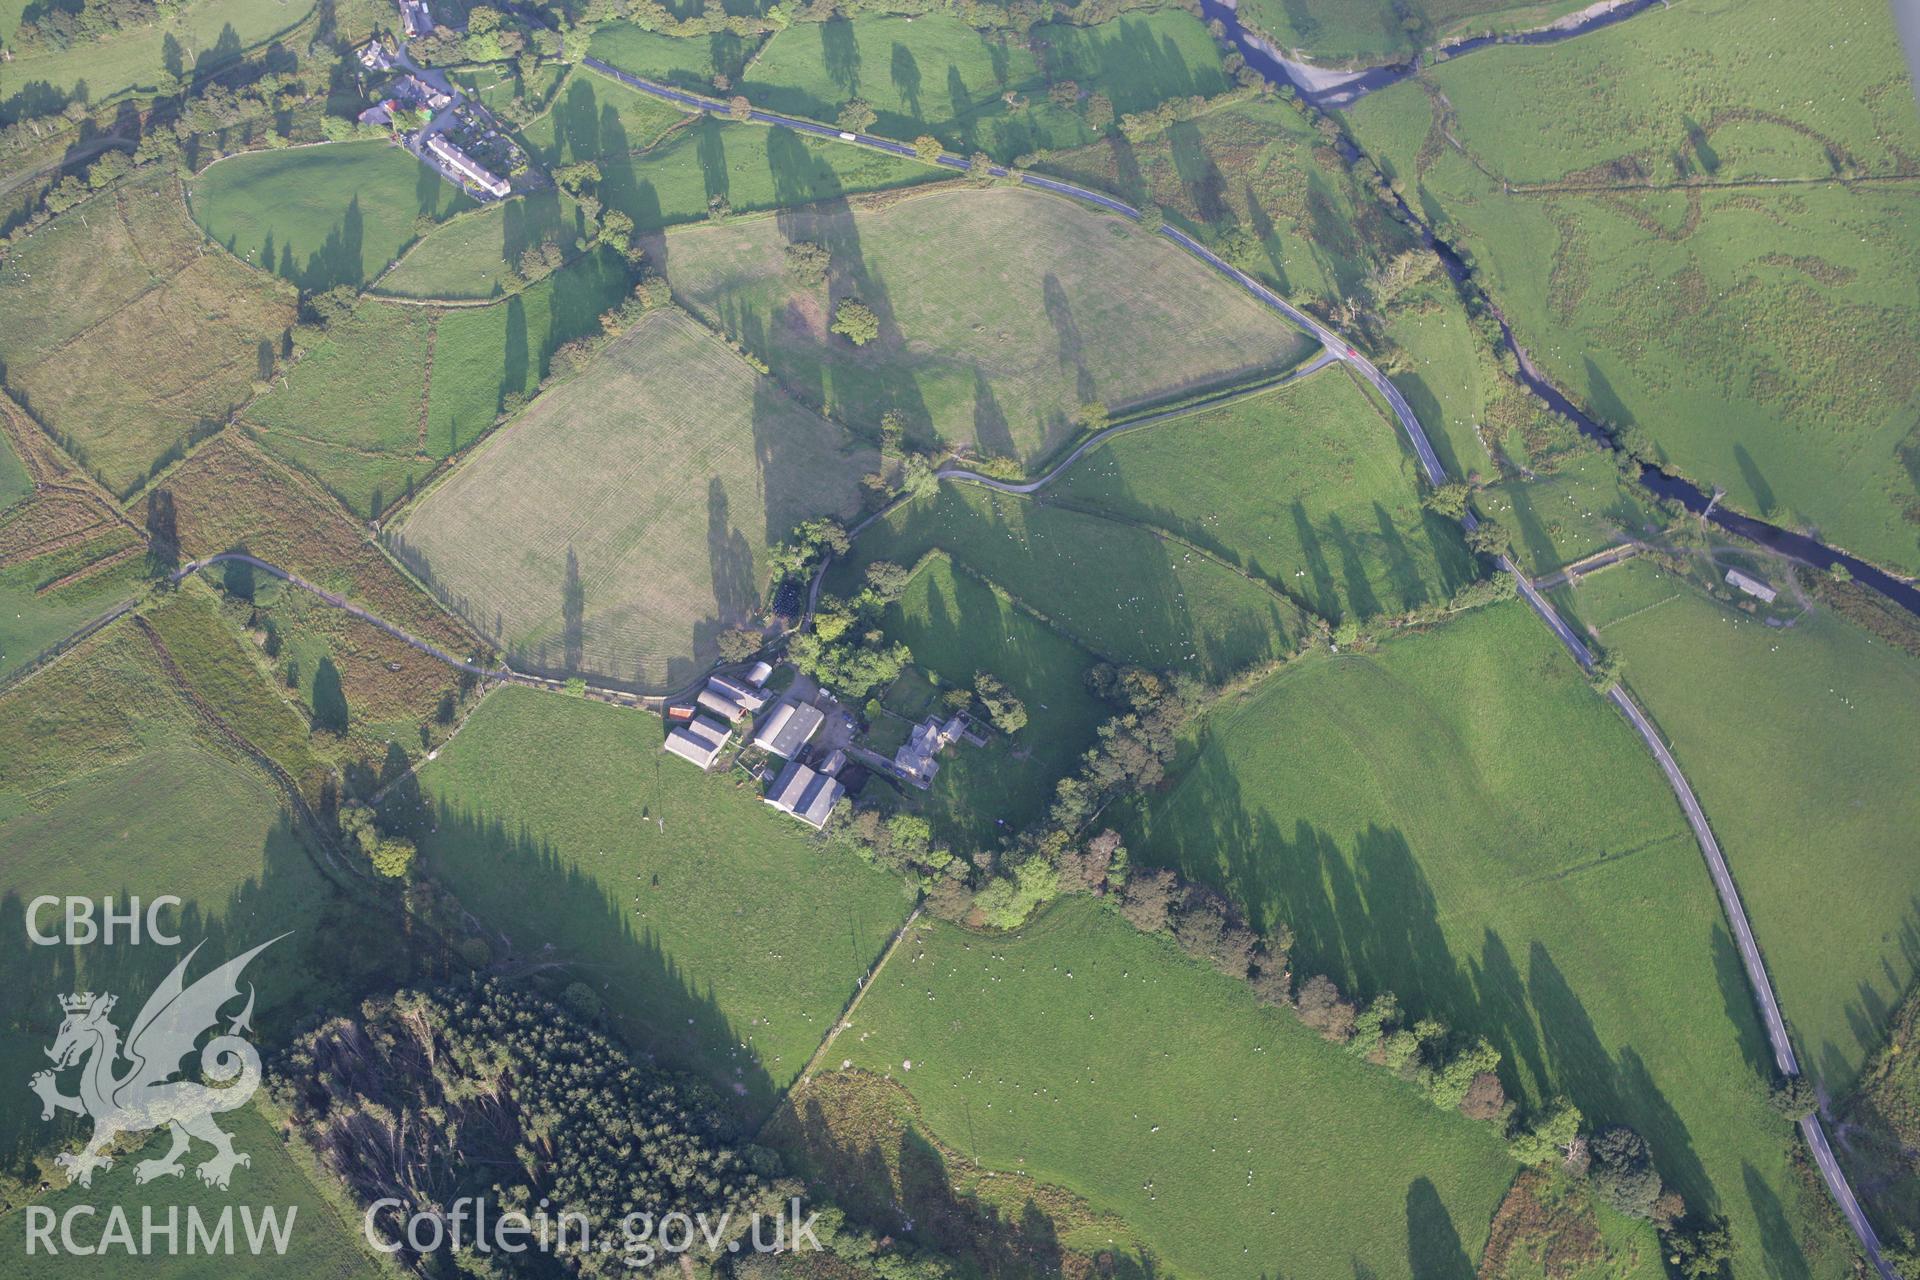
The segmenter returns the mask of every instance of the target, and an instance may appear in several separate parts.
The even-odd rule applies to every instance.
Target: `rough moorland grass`
[[[415,237],[415,222],[423,213],[437,218],[474,207],[474,202],[402,149],[382,141],[354,141],[238,155],[213,164],[193,180],[191,201],[196,219],[216,242],[253,264],[311,290],[341,284],[360,285],[380,273]]]
[[[1417,468],[1399,433],[1340,369],[1329,369],[1304,381],[1230,406],[1118,437],[1076,462],[1050,493],[1060,501],[1176,532],[1271,584],[1331,620],[1398,612],[1443,600],[1476,572],[1456,525],[1421,509]]]
[[[1785,630],[1766,626],[1648,562],[1633,562],[1583,580],[1572,594],[1573,608],[1625,662],[1630,681],[1668,739],[1726,849],[1804,1062],[1833,1096],[1846,1091],[1865,1058],[1883,1042],[1888,1017],[1920,969],[1920,868],[1911,856],[1913,831],[1920,825],[1920,800],[1911,784],[1913,726],[1920,721],[1920,661],[1820,608]]]
[[[9,389],[68,444],[77,458],[123,496],[145,478],[156,461],[202,426],[223,420],[272,368],[279,343],[294,315],[293,289],[258,276],[205,244],[181,203],[179,183],[168,173],[142,179],[73,210],[35,234],[0,270],[0,355]]]
[[[962,855],[996,847],[995,835],[1025,829],[1042,817],[1056,781],[1070,773],[1108,712],[1085,690],[1084,675],[1094,661],[1088,653],[1036,620],[993,587],[954,569],[949,557],[936,557],[916,574],[903,598],[887,610],[883,624],[889,636],[907,643],[919,668],[938,676],[944,688],[971,688],[978,672],[994,674],[1027,707],[1028,726],[1010,737],[994,731],[985,748],[962,742],[944,752],[931,790],[900,789],[911,801],[923,797],[937,839],[952,843]]]
[[[756,609],[767,578],[766,549],[804,518],[857,510],[857,478],[877,465],[872,451],[854,448],[843,430],[802,408],[686,316],[669,310],[649,316],[600,356],[588,372],[539,398],[524,415],[412,509],[393,536],[406,557],[454,608],[534,667],[597,673],[654,690],[677,687],[715,659],[718,632],[743,621]]]
[[[1301,56],[1325,64],[1403,61],[1421,48],[1478,34],[1522,30],[1547,24],[1584,7],[1578,0],[1354,0],[1248,0],[1241,14],[1244,22]]]
[[[1296,970],[1327,973],[1364,995],[1390,988],[1407,1007],[1494,1042],[1509,1092],[1531,1104],[1564,1093],[1596,1124],[1625,1123],[1647,1136],[1664,1179],[1695,1204],[1725,1214],[1755,1273],[1831,1275],[1844,1269],[1843,1248],[1823,1235],[1786,1158],[1791,1133],[1764,1102],[1771,1061],[1718,902],[1676,803],[1629,726],[1590,691],[1565,653],[1519,602],[1468,613],[1438,630],[1389,642],[1376,654],[1304,660],[1211,717],[1172,789],[1143,803],[1126,841],[1138,862],[1170,864],[1227,889],[1264,925],[1284,921],[1296,933]]]
[[[372,518],[445,458],[489,431],[512,396],[531,396],[550,370],[551,356],[563,343],[594,331],[603,312],[621,300],[631,276],[622,259],[606,250],[589,254],[502,300],[484,307],[431,308],[412,304],[365,302],[271,392],[248,409],[247,421],[268,428],[261,438],[269,451],[315,476],[356,513]]]
[[[1307,630],[1305,615],[1291,600],[1170,538],[1137,526],[966,485],[945,485],[937,497],[904,505],[860,535],[847,559],[832,566],[827,586],[843,595],[856,589],[865,565],[880,559],[911,566],[930,549],[946,550],[958,565],[1005,588],[1082,647],[1109,661],[1191,672],[1212,681],[1291,652]]]
[[[513,938],[517,951],[564,961],[602,997],[627,1041],[674,1065],[702,1073],[758,1116],[800,1071],[909,907],[898,880],[810,842],[806,829],[762,803],[757,789],[726,776],[710,777],[661,751],[662,723],[649,714],[509,687],[491,696],[447,749],[420,774],[425,793],[442,811],[423,853],[469,907]]]
[[[1915,183],[1900,181],[1847,184],[1837,177],[1920,173],[1920,128],[1885,6],[1859,0],[1815,10],[1784,4],[1732,5],[1709,0],[1649,13],[1552,51],[1499,48],[1366,99],[1352,113],[1358,136],[1479,261],[1486,284],[1544,370],[1596,415],[1621,427],[1643,426],[1668,461],[1701,483],[1724,487],[1733,505],[1787,524],[1815,523],[1830,540],[1900,567],[1920,566],[1912,429],[1920,377],[1902,354],[1920,344],[1920,240],[1913,233]],[[1835,88],[1810,100],[1796,86],[1813,73]]]
[[[4,511],[34,490],[32,480],[25,467],[4,435],[0,435],[0,511]]]
[[[1180,395],[1291,365],[1306,348],[1299,332],[1148,230],[1032,191],[961,189],[922,195],[870,211],[829,206],[741,224],[677,232],[669,238],[666,266],[679,297],[768,362],[797,397],[871,429],[888,410],[902,413],[909,433],[986,453],[1035,460],[1073,436],[1080,405],[1101,400],[1111,409]],[[823,286],[798,285],[785,271],[785,247],[795,240],[824,244],[833,258]],[[859,298],[879,316],[880,336],[859,348],[829,330],[835,308],[848,298]]]
[[[831,121],[849,98],[865,98],[880,115],[873,131],[906,140],[928,132],[957,150],[984,150],[1003,162],[1043,148],[1079,145],[1095,136],[1077,109],[1050,101],[1048,87],[1072,80],[1083,95],[1105,93],[1118,113],[1146,111],[1167,98],[1216,95],[1227,87],[1218,49],[1199,19],[1181,10],[1167,9],[1131,14],[1089,28],[1050,23],[1035,28],[1029,39],[981,32],[956,15],[936,13],[910,17],[871,16],[795,25],[771,37],[738,86],[757,106],[783,113]]]
[[[1492,1129],[1437,1110],[1414,1089],[1320,1041],[1285,1012],[1258,1008],[1250,992],[1084,900],[1073,899],[1013,935],[980,936],[943,923],[920,926],[876,981],[835,1054],[906,1084],[938,1136],[981,1162],[1065,1187],[1126,1221],[1168,1273],[1228,1277],[1346,1274],[1352,1266],[1381,1277],[1469,1274],[1513,1168]],[[1106,1243],[1068,1238],[1065,1243],[1087,1249]]]
[[[166,477],[165,487],[174,499],[180,543],[187,558],[239,548],[340,594],[389,621],[452,652],[464,654],[474,646],[471,637],[412,584],[367,541],[365,534],[318,485],[273,460],[238,433],[228,432],[206,444]],[[276,588],[260,575],[261,597],[298,658],[295,680],[309,704],[319,657],[329,657],[338,667],[355,726],[362,728],[399,720],[410,731],[427,718],[453,684],[453,673],[444,664],[325,604],[302,590]]]
[[[583,225],[573,202],[558,191],[548,190],[492,204],[449,221],[409,249],[396,268],[380,279],[372,292],[417,298],[461,300],[498,297],[518,285],[512,274],[526,248],[552,241],[571,256]]]
[[[1259,251],[1236,262],[1288,295],[1354,296],[1362,289],[1371,264],[1410,245],[1409,234],[1370,193],[1359,187],[1335,151],[1320,139],[1295,107],[1271,98],[1232,102],[1198,115],[1136,144],[1116,136],[1045,154],[1036,167],[1121,196],[1136,204],[1152,203],[1189,230],[1218,238],[1245,231],[1259,240]]]

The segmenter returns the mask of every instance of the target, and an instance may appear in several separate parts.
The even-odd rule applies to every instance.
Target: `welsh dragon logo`
[[[63,1153],[55,1158],[73,1183],[89,1187],[95,1170],[112,1167],[109,1151],[116,1139],[166,1126],[171,1130],[171,1146],[163,1156],[138,1162],[136,1182],[183,1174],[182,1158],[195,1138],[213,1147],[216,1153],[196,1167],[197,1176],[210,1186],[226,1189],[235,1167],[250,1165],[250,1157],[234,1150],[232,1137],[214,1123],[213,1116],[245,1105],[261,1082],[261,1061],[257,1050],[240,1034],[249,1031],[255,996],[249,983],[245,1008],[199,1050],[202,1082],[173,1079],[204,1033],[217,1027],[221,1008],[240,995],[238,980],[246,965],[277,938],[251,949],[188,985],[183,977],[199,946],[185,956],[147,1000],[122,1042],[118,1028],[108,1019],[117,997],[85,992],[59,998],[65,1016],[53,1044],[46,1052],[55,1067],[35,1073],[28,1085],[43,1101],[42,1120],[62,1110],[92,1118],[95,1129],[79,1153]],[[75,1066],[81,1068],[77,1096],[60,1093],[57,1074]]]

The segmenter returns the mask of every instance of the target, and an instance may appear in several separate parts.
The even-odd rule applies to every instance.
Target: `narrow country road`
[[[1729,868],[1693,791],[1656,730],[1622,685],[1615,684],[1607,695],[1651,750],[1691,825],[1733,933],[1779,1069],[1788,1077],[1800,1074],[1777,1000]],[[1386,376],[1345,339],[1174,226],[1162,224],[1158,232],[1240,286],[1245,291],[1318,340],[1326,351],[1311,367],[1344,360],[1384,397],[1405,433],[1430,484],[1445,485],[1448,475],[1411,406]],[[1884,1280],[1899,1280],[1880,1252],[1878,1239],[1832,1154],[1817,1112],[1800,1126],[1832,1196],[1853,1229],[1868,1260]],[[1521,596],[1585,670],[1593,669],[1593,654],[1509,557],[1500,557],[1500,566],[1514,575]],[[748,114],[751,120],[903,156],[915,156],[913,147],[893,140],[831,128],[820,123],[755,109]],[[1130,205],[1084,187],[993,165],[991,175],[1056,193],[1143,222],[1143,215]],[[585,66],[639,91],[703,113],[726,116],[727,104],[648,81],[588,56]],[[1046,485],[1102,438],[1096,435],[1038,481],[1020,486],[950,469],[939,473],[944,478],[969,480],[1013,492],[1030,493]],[[947,168],[966,170],[969,162],[958,154],[942,153],[937,162]],[[1477,523],[1470,511],[1463,522],[1471,530]],[[813,584],[816,595],[824,568]]]

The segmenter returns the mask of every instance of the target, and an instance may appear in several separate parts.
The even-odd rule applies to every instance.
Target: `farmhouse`
[[[956,713],[943,724],[933,716],[914,727],[907,741],[896,751],[893,763],[896,770],[903,779],[923,789],[929,787],[940,766],[937,757],[944,748],[962,736],[966,727],[965,717]]]
[[[373,39],[360,51],[359,60],[364,67],[371,71],[383,72],[393,68],[394,58],[379,39]]]
[[[1778,592],[1768,584],[1737,569],[1729,569],[1726,574],[1726,581],[1737,589],[1766,603],[1773,603]]]
[[[825,716],[818,708],[806,703],[788,701],[781,704],[760,727],[753,740],[754,744],[774,755],[790,760],[819,729],[824,722]]]
[[[683,725],[674,728],[667,735],[663,743],[663,749],[695,764],[703,770],[710,768],[731,737],[731,728],[706,716],[696,716]]]
[[[845,787],[835,779],[797,762],[790,762],[777,780],[772,790],[764,799],[766,803],[817,829],[823,828],[831,815],[834,806],[846,792]]]
[[[429,150],[463,178],[498,198],[503,198],[510,193],[510,184],[492,173],[443,136],[435,135],[428,143]]]
[[[759,711],[766,703],[769,695],[722,676],[712,676],[696,698],[700,705],[729,721],[735,721]]]

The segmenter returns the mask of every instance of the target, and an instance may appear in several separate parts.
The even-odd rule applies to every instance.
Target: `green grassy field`
[[[191,201],[195,217],[210,237],[246,261],[309,289],[324,289],[340,284],[360,285],[377,275],[416,237],[415,222],[423,214],[437,219],[474,207],[474,202],[400,148],[383,141],[356,141],[240,155],[215,163],[193,179]]]
[[[1284,920],[1296,934],[1296,972],[1329,972],[1345,989],[1395,991],[1406,1006],[1487,1038],[1501,1051],[1508,1092],[1533,1103],[1564,1093],[1596,1124],[1627,1123],[1648,1138],[1663,1178],[1695,1204],[1728,1217],[1744,1257],[1738,1275],[1834,1275],[1845,1271],[1844,1247],[1822,1234],[1786,1159],[1792,1133],[1766,1105],[1763,1073],[1773,1070],[1747,985],[1699,854],[1668,789],[1628,725],[1591,692],[1566,654],[1520,602],[1471,612],[1435,631],[1389,642],[1376,654],[1304,660],[1214,714],[1169,792],[1147,799],[1125,833],[1136,863],[1167,863],[1227,889],[1263,924]]]
[[[1078,432],[1073,419],[1084,402],[1103,401],[1110,409],[1182,395],[1290,366],[1303,356],[1307,343],[1297,331],[1184,253],[1141,227],[1033,192],[956,190],[925,195],[873,211],[828,207],[727,226],[684,230],[669,236],[665,263],[678,297],[762,357],[801,400],[873,429],[886,411],[900,412],[910,435],[1029,461],[1044,457]],[[859,349],[828,331],[834,308],[848,297],[861,299],[880,319],[879,337]],[[784,248],[795,240],[822,244],[834,259],[824,286],[797,285],[785,270]]]
[[[651,314],[601,356],[587,373],[543,396],[514,424],[408,512],[393,536],[407,558],[458,611],[534,667],[596,673],[653,690],[677,688],[716,659],[718,632],[744,621],[758,608],[768,575],[766,549],[805,517],[856,511],[858,477],[877,466],[876,454],[854,446],[842,430],[797,405],[699,326],[677,312]],[[578,603],[569,606],[569,575],[580,591]]]
[[[1401,62],[1422,48],[1480,34],[1516,31],[1546,25],[1584,7],[1578,0],[1268,0],[1248,0],[1240,15],[1246,24],[1298,55],[1326,65]]]
[[[30,475],[4,435],[0,435],[0,513],[33,491],[33,484]]]
[[[1117,113],[1145,111],[1172,97],[1211,96],[1228,88],[1217,47],[1201,22],[1189,13],[1170,8],[1123,16],[1088,28],[1049,23],[1035,28],[1028,41],[978,30],[955,14],[932,13],[911,17],[869,16],[795,25],[771,37],[738,86],[759,108],[832,122],[843,104],[855,96],[869,101],[880,115],[873,132],[904,139],[931,133],[954,149],[985,151],[1001,162],[1044,148],[1080,145],[1096,136],[1077,106],[1056,104],[1048,96],[1049,85],[1072,80],[1082,95],[1105,93]]]
[[[251,1163],[235,1173],[229,1191],[208,1187],[192,1175],[137,1184],[134,1155],[123,1156],[111,1170],[98,1174],[91,1188],[59,1187],[37,1202],[61,1214],[74,1205],[99,1205],[95,1218],[76,1217],[75,1242],[85,1247],[100,1239],[109,1205],[125,1209],[138,1242],[143,1208],[150,1206],[162,1227],[176,1205],[180,1216],[179,1256],[145,1256],[125,1265],[122,1274],[134,1273],[157,1280],[186,1280],[207,1275],[215,1264],[223,1275],[242,1277],[294,1274],[319,1280],[390,1276],[401,1273],[365,1250],[359,1220],[317,1189],[270,1119],[251,1106],[224,1114],[219,1121]],[[26,1212],[17,1210],[0,1218],[0,1247],[8,1251],[0,1272],[11,1280],[55,1280],[99,1275],[100,1259],[63,1254],[27,1256]],[[187,1256],[188,1206],[195,1208],[209,1229],[216,1227],[222,1212],[231,1212],[236,1255],[211,1264],[207,1255]],[[264,1208],[276,1213],[281,1224],[293,1219],[283,1255],[270,1242],[259,1256],[251,1253],[242,1208],[258,1223]],[[207,1149],[196,1147],[187,1168]]]
[[[1491,1127],[1436,1111],[1417,1091],[1325,1044],[1284,1012],[1260,1009],[1249,991],[1084,900],[1069,900],[1017,933],[984,938],[941,923],[922,926],[883,972],[834,1052],[911,1088],[926,1122],[943,1140],[983,1163],[1064,1187],[1124,1219],[1156,1256],[1152,1273],[1218,1276],[1363,1274],[1384,1277],[1470,1275],[1513,1167]],[[1092,1250],[1106,1241],[1067,1238],[1065,1244]]]
[[[1109,661],[1191,672],[1212,681],[1291,652],[1306,630],[1306,618],[1293,602],[1177,542],[1142,528],[969,485],[945,485],[937,497],[903,506],[863,533],[847,558],[830,567],[828,588],[844,594],[856,589],[865,565],[880,559],[911,566],[931,548],[946,550],[956,562],[1009,591],[1082,647]]]
[[[423,854],[469,907],[513,938],[517,952],[564,961],[601,995],[626,1041],[674,1066],[701,1072],[750,1114],[763,1114],[778,1089],[799,1073],[909,906],[896,878],[815,846],[804,828],[761,802],[757,789],[707,775],[660,751],[662,723],[653,715],[509,687],[493,695],[420,778],[440,816]]]
[[[1626,537],[1654,538],[1667,519],[1652,508],[1644,489],[1624,479],[1610,454],[1580,449],[1559,460],[1553,470],[1528,478],[1512,474],[1490,485],[1476,500],[1479,510],[1513,530],[1515,551],[1523,568],[1537,576],[1622,542]]]
[[[558,244],[572,257],[575,240],[584,228],[573,201],[557,191],[546,191],[492,204],[451,220],[409,250],[394,269],[379,279],[371,292],[415,298],[464,300],[495,298],[519,286],[510,274],[525,250],[548,240]]]
[[[611,78],[581,69],[577,70],[548,112],[520,131],[532,154],[549,167],[584,160],[602,160],[615,164],[654,145],[670,129],[689,120],[688,113],[656,97],[639,92]],[[595,36],[596,46],[609,30],[603,27]]]
[[[1259,248],[1233,261],[1292,298],[1358,295],[1374,262],[1409,246],[1410,236],[1371,194],[1358,187],[1336,152],[1322,141],[1294,106],[1270,98],[1228,103],[1194,116],[1136,144],[1116,135],[1044,155],[1035,167],[1119,195],[1136,204],[1151,203],[1191,232],[1219,240],[1241,232],[1252,236]]]
[[[1836,1096],[1848,1090],[1865,1057],[1883,1042],[1888,1017],[1920,970],[1920,870],[1909,855],[1920,803],[1910,785],[1912,728],[1920,714],[1920,661],[1821,608],[1784,630],[1764,625],[1649,562],[1637,560],[1584,579],[1567,597],[1574,617],[1598,629],[1602,644],[1622,657],[1631,685],[1668,739],[1726,850],[1805,1066]]]
[[[887,609],[883,624],[889,636],[907,643],[918,667],[938,677],[943,688],[971,688],[978,672],[992,673],[1025,705],[1030,719],[1026,727],[1011,737],[995,732],[985,748],[962,742],[946,750],[930,791],[900,788],[909,802],[923,801],[937,837],[964,853],[997,847],[994,836],[1029,828],[1043,816],[1057,780],[1069,774],[1109,711],[1087,692],[1083,678],[1094,660],[1085,651],[1028,615],[1018,605],[978,579],[954,571],[950,559],[937,556],[916,574],[903,598]]]
[[[6,84],[9,92],[38,81],[70,95],[83,88],[83,101],[101,102],[131,88],[153,88],[169,70],[215,70],[237,60],[244,51],[302,22],[314,7],[303,0],[195,0],[168,12],[162,20],[117,31],[96,40],[81,40],[68,48],[16,51],[8,65]],[[7,0],[0,4],[0,37],[11,46],[25,3],[21,0]],[[178,46],[178,68],[169,67],[168,42]]]
[[[732,79],[739,76],[752,49],[745,39],[728,32],[719,32],[705,38],[681,38],[648,31],[626,22],[612,22],[599,25],[593,32],[589,55],[637,76],[673,84],[709,95],[719,92],[712,82],[715,74],[723,74]]]
[[[165,172],[130,182],[63,215],[32,235],[0,268],[0,354],[8,389],[68,444],[77,459],[123,497],[145,479],[156,461],[198,429],[225,419],[272,370],[281,338],[294,318],[293,289],[248,271],[226,255],[209,248],[185,212],[177,179]]]
[[[81,545],[0,567],[0,677],[10,672],[122,600],[134,594],[143,575],[143,560],[137,555],[69,585],[42,593],[42,587],[132,544],[131,532],[121,535],[109,534]]]
[[[1477,571],[1455,525],[1420,508],[1417,467],[1395,424],[1381,416],[1345,373],[1331,368],[1299,383],[1227,407],[1118,437],[1077,461],[1050,493],[1056,500],[1175,532],[1287,593],[1330,620],[1394,613],[1443,600]]]
[[[597,330],[600,315],[623,299],[630,280],[625,263],[614,254],[597,251],[491,305],[441,308],[365,301],[285,377],[284,382],[249,408],[245,420],[266,429],[260,437],[269,451],[313,474],[357,513],[369,517],[401,497],[409,483],[424,480],[436,463],[490,431],[510,395],[531,396],[549,371],[552,354],[562,343]]]
[[[1734,506],[1787,525],[1815,525],[1826,539],[1897,567],[1920,568],[1919,495],[1912,430],[1920,378],[1900,354],[1920,343],[1920,243],[1912,233],[1914,182],[1850,182],[1920,171],[1920,124],[1885,6],[1866,0],[1821,8],[1703,1],[1650,12],[1559,48],[1490,50],[1363,100],[1350,115],[1360,140],[1477,261],[1485,283],[1545,372],[1597,416],[1621,428],[1644,427],[1668,462],[1703,485],[1723,487]],[[1834,89],[1809,99],[1799,87],[1812,75]]]

